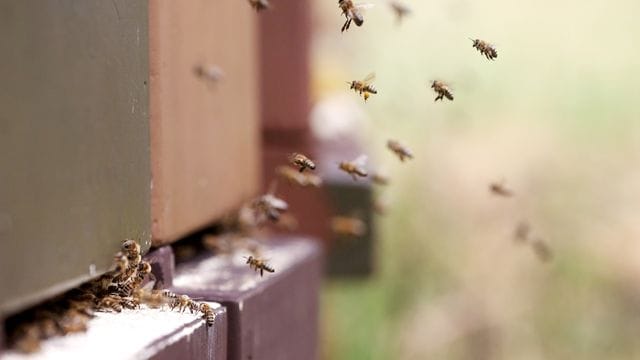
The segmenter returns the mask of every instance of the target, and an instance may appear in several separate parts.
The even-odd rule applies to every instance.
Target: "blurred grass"
[[[561,2],[488,0],[406,1],[415,11],[399,28],[383,1],[365,15],[365,25],[340,35],[342,20],[335,2],[314,2],[313,94],[317,104],[336,96],[350,96],[370,117],[360,131],[372,156],[393,175],[393,183],[382,191],[392,199],[390,214],[379,219],[378,272],[368,281],[328,281],[323,298],[323,356],[327,359],[640,359],[640,344],[635,339],[640,329],[640,224],[636,221],[640,200],[640,108],[634,104],[640,93],[640,68],[638,64],[640,29],[634,14],[640,13],[640,2],[624,0],[614,2],[569,0]],[[526,246],[517,246],[510,238],[515,224],[523,218],[532,223],[535,233],[549,243],[555,255],[551,264],[540,264]],[[361,78],[375,70],[378,93],[365,104],[344,86],[345,81]],[[387,138],[398,138],[415,150],[415,161],[400,165],[383,146]],[[438,78],[453,83],[455,102],[435,103],[427,81]],[[487,61],[470,46],[469,35],[495,42],[500,56],[495,62]],[[503,177],[517,193],[515,200],[491,198],[486,185]]]

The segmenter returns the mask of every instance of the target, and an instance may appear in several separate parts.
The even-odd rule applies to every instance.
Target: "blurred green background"
[[[390,201],[388,215],[378,218],[377,271],[369,280],[328,280],[323,297],[323,359],[640,359],[640,138],[640,110],[634,101],[640,94],[640,27],[637,23],[640,1],[602,1],[405,0],[414,12],[398,26],[387,2],[377,1],[365,14],[365,25],[340,33],[343,19],[335,1],[314,1],[313,92],[316,105],[359,109],[350,129],[359,133],[376,167],[384,167],[392,176],[392,184],[376,192]],[[528,245],[515,243],[512,235],[517,222],[528,220],[534,235],[545,240],[555,255],[550,263],[540,262]],[[378,93],[365,104],[344,82],[361,78],[375,70]],[[455,101],[435,103],[428,81],[438,78],[452,84]],[[415,160],[402,164],[384,146],[388,138],[398,139],[414,150]],[[499,55],[495,63],[487,60],[471,47],[470,36],[495,43]],[[489,182],[503,180],[516,194],[513,199],[498,198],[488,193]]]

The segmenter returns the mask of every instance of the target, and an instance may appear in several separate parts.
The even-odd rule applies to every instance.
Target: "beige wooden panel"
[[[244,0],[203,0],[171,1],[149,0],[151,152],[152,162],[152,232],[155,244],[170,242],[211,222],[255,193],[259,181],[258,160],[259,143],[258,122],[258,74],[256,30],[256,15]],[[193,70],[197,64],[209,64],[218,66],[224,71],[224,78],[214,85],[195,77]]]
[[[0,315],[16,311],[75,285],[108,268],[115,253],[124,237],[141,237],[145,250],[150,244],[150,208],[149,201],[150,175],[147,76],[148,72],[147,19],[147,1],[67,1],[1,0],[0,5],[0,183]]]

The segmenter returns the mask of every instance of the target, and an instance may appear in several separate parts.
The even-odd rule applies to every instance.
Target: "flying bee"
[[[298,167],[299,172],[302,173],[307,169],[315,170],[316,166],[314,162],[309,159],[309,158],[302,154],[293,152],[289,157],[289,160],[291,164],[297,167]]]
[[[282,213],[288,210],[288,204],[284,200],[277,198],[274,194],[277,183],[273,182],[268,193],[261,196],[254,200],[252,204],[252,207],[256,213],[258,219],[258,223],[262,223],[260,217],[265,217],[272,222],[276,222],[279,218]]]
[[[494,46],[482,40],[469,38],[473,43],[473,47],[477,49],[480,53],[490,60],[494,60],[498,57],[497,51]]]
[[[278,166],[276,169],[276,174],[283,178],[291,183],[296,184],[303,187],[309,186],[318,187],[322,185],[322,180],[319,176],[309,173],[301,173],[297,170],[289,166]]]
[[[263,276],[263,272],[266,271],[272,273],[276,271],[272,268],[273,267],[268,266],[265,260],[263,260],[253,257],[254,256],[250,256],[248,257],[244,257],[248,260],[246,260],[246,264],[249,264],[249,267],[255,271],[259,271],[261,277]]]
[[[402,162],[406,159],[412,159],[413,155],[411,151],[405,146],[399,142],[395,140],[388,140],[387,145],[388,148],[397,155]]]
[[[203,318],[205,319],[207,326],[209,326],[210,327],[214,325],[215,318],[215,314],[213,310],[208,304],[204,303],[200,303],[199,306],[199,311],[203,313]]]
[[[374,183],[378,185],[388,185],[390,181],[388,176],[380,171],[376,171],[376,172],[372,174],[371,178],[373,182]]]
[[[432,87],[435,93],[436,91],[437,96],[434,101],[443,100],[444,96],[445,97],[450,100],[453,101],[454,98],[450,90],[448,85],[443,82],[438,80],[434,80],[433,82],[432,80],[431,89]]]
[[[531,243],[532,249],[540,261],[544,262],[548,262],[553,259],[553,254],[546,242],[539,238],[535,238]]]
[[[370,96],[370,94],[377,94],[377,90],[375,88],[371,83],[375,78],[375,73],[369,73],[364,79],[359,81],[355,80],[346,83],[350,84],[350,89],[352,89],[359,94],[362,95],[365,101],[365,103]]]
[[[367,155],[362,155],[352,161],[343,161],[339,163],[339,169],[351,175],[354,180],[356,180],[360,177],[368,177],[368,172],[364,168],[367,159]]]
[[[338,3],[339,7],[342,11],[342,14],[345,16],[346,20],[341,29],[341,32],[348,30],[352,21],[358,26],[362,26],[364,19],[362,12],[363,9],[373,6],[370,4],[357,4],[350,0],[339,0]]]
[[[198,65],[194,67],[194,73],[198,78],[209,81],[211,83],[216,83],[224,77],[224,73],[220,67],[214,65],[206,66],[202,65]]]
[[[249,0],[250,5],[258,12],[269,8],[270,6],[269,1],[267,0]]]
[[[388,3],[395,14],[397,19],[397,23],[399,24],[402,22],[403,18],[410,14],[411,13],[411,9],[405,4],[401,2],[396,0],[393,0]]]
[[[366,224],[362,219],[355,217],[338,216],[334,216],[331,220],[331,228],[334,233],[340,236],[353,237],[359,237],[363,236],[366,232]]]
[[[490,183],[489,188],[490,192],[494,194],[495,195],[505,197],[512,197],[514,192],[505,186],[504,181],[500,181],[502,182],[494,182]]]
[[[517,225],[514,232],[514,239],[517,241],[521,242],[525,242],[529,239],[531,231],[530,225],[526,221],[522,221],[517,224]]]

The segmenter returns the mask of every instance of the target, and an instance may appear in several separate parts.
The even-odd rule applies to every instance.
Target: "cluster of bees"
[[[89,320],[95,316],[95,312],[113,312],[118,313],[126,309],[140,309],[142,304],[152,308],[167,308],[181,312],[188,310],[192,313],[201,313],[208,326],[213,326],[215,315],[209,304],[196,302],[185,295],[177,295],[168,290],[152,290],[155,281],[149,262],[142,260],[139,244],[133,240],[125,240],[114,257],[113,270],[109,271],[101,276],[33,308],[8,319],[6,323],[9,346],[21,352],[30,353],[38,351],[42,340],[64,335],[86,331]]]
[[[532,229],[528,222],[522,221],[515,226],[513,237],[516,242],[524,244],[528,244],[539,259],[545,263],[553,259],[553,254],[549,246],[541,237],[532,235]],[[504,181],[494,182],[489,184],[489,190],[493,195],[506,198],[510,198],[515,196],[514,191],[510,189],[505,185]]]

